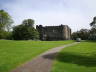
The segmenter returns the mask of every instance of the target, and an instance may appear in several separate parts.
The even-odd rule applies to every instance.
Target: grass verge
[[[52,70],[52,72],[96,72],[96,42],[89,41],[87,42],[82,42],[79,44],[69,47],[63,49],[58,55],[54,63]]]
[[[14,68],[18,67],[17,66],[22,64],[23,63],[32,59],[36,56],[40,54],[45,51],[46,51],[51,48],[66,44],[74,42],[75,41],[18,41],[4,40],[0,40],[0,72],[8,72]]]

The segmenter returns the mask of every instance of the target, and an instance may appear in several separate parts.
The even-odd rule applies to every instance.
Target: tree
[[[72,33],[72,38],[76,40],[76,38],[81,38],[83,40],[87,40],[89,36],[89,30],[87,29],[80,29],[82,30]]]
[[[33,39],[31,40],[38,39],[39,38],[39,34],[38,31],[32,26],[34,25],[33,22],[31,22],[32,21],[34,21],[30,19],[30,21],[30,22],[27,22],[29,20],[24,20],[21,25],[15,26],[13,29],[13,33],[12,31],[13,37],[15,40],[26,40]]]
[[[13,20],[12,20],[10,15],[6,12],[4,10],[0,10],[0,30],[5,30],[9,31],[12,23],[13,23]]]
[[[13,22],[13,20],[12,20],[10,15],[6,12],[4,10],[0,10],[0,39],[9,39],[10,35],[11,37],[11,32],[9,32],[11,27],[11,25]]]
[[[78,32],[80,33],[80,38],[84,40],[88,40],[89,34],[89,30],[87,29],[82,29]]]
[[[92,40],[96,40],[96,15],[93,19],[93,20],[90,24],[91,28],[92,27],[90,31],[90,34],[89,39]]]
[[[89,40],[96,40],[96,29],[92,28],[90,31]]]
[[[91,27],[95,29],[96,29],[96,15],[93,19],[93,20],[90,24]]]
[[[34,20],[32,19],[25,19],[22,23],[23,25],[31,27],[34,27]]]
[[[4,30],[0,30],[0,39],[11,39],[11,32],[5,31]]]

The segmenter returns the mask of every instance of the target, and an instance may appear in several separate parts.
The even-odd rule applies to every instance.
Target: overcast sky
[[[14,21],[14,25],[16,25],[21,24],[22,20],[29,18],[31,18],[35,20],[35,25],[39,25],[41,24],[45,26],[47,25],[47,26],[64,24],[65,25],[69,25],[70,28],[71,26],[72,31],[76,31],[81,29],[84,28],[90,28],[89,24],[92,20],[92,19],[96,14],[96,0],[0,0],[0,9],[3,9],[9,13],[12,17]]]

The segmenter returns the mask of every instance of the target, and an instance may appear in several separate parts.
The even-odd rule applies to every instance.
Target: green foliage
[[[96,29],[94,28],[93,27],[90,31],[89,40],[96,40]]]
[[[96,42],[92,42],[88,41],[90,42],[81,42],[80,44],[65,48],[60,52],[56,58],[56,59],[53,66],[52,72],[96,72]]]
[[[96,40],[96,17],[94,17],[92,22],[90,24],[91,28],[92,27],[90,31],[90,34],[89,39],[92,40]]]
[[[23,25],[31,27],[34,27],[34,20],[32,19],[25,19],[22,23]]]
[[[33,20],[29,19],[28,20],[30,22],[26,23],[27,20],[24,20],[23,22],[24,23],[13,28],[13,33],[12,31],[13,37],[13,39],[18,40],[28,40],[32,39],[30,40],[39,39],[39,34],[37,30],[33,27]]]
[[[88,40],[89,34],[89,30],[87,29],[80,29],[82,30],[72,33],[72,39],[76,40],[76,38],[81,38],[83,40]]]
[[[91,21],[90,25],[92,28],[90,30],[86,29],[82,29],[79,31],[72,33],[72,39],[80,38],[84,40],[96,40],[96,17],[94,17],[92,23]]]
[[[12,23],[13,23],[13,20],[12,20],[10,15],[6,12],[4,10],[0,10],[0,30],[5,30],[9,31]]]
[[[91,21],[90,26],[93,26],[91,27],[96,29],[96,17],[94,17],[92,23]]]
[[[6,12],[4,10],[0,10],[0,39],[10,39],[11,35],[11,32],[9,32],[11,27],[11,25],[13,22],[13,20],[12,20],[10,15]]]
[[[0,39],[5,39],[6,38],[6,34],[5,36],[6,32],[4,30],[0,30]]]
[[[73,43],[75,41],[30,41],[32,40],[24,41],[19,41],[5,40],[0,40],[0,72],[10,72],[10,71],[18,66],[20,66],[22,64],[31,60],[38,55],[39,55],[44,52],[48,50],[49,49],[59,46],[61,46],[65,44]]]
[[[0,30],[0,39],[11,39],[11,32],[3,31],[5,30]]]

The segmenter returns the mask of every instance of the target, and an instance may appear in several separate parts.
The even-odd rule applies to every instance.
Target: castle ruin
[[[41,25],[37,25],[36,28],[38,31],[40,35],[40,39],[43,40],[52,40],[50,41],[55,40],[70,40],[71,38],[71,30],[68,25],[52,26],[44,26],[44,27]]]

